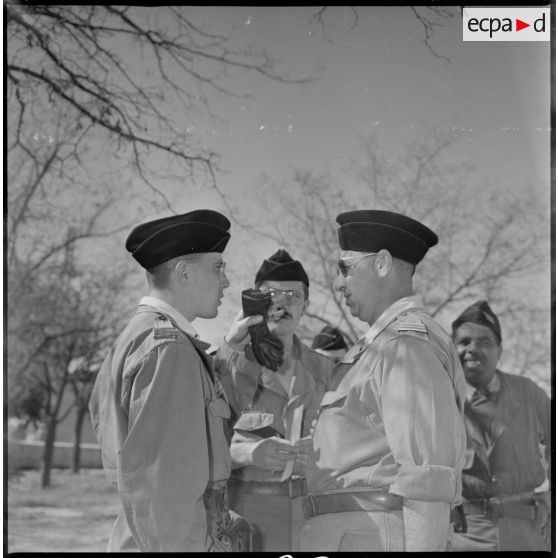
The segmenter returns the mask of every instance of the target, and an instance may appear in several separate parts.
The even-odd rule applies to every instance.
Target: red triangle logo
[[[516,31],[519,31],[524,29],[531,26],[531,25],[521,20],[516,18]]]

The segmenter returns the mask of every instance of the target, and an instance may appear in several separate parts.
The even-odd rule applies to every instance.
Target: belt
[[[480,515],[486,518],[493,519],[504,517],[530,520],[534,520],[536,516],[536,507],[534,503],[519,503],[503,502],[498,497],[481,500],[463,501],[463,509],[466,515]]]
[[[379,511],[383,512],[393,510],[402,510],[403,498],[399,496],[389,493],[380,491],[367,491],[365,492],[340,493],[316,495],[308,495],[302,499],[303,509],[305,520],[319,515],[331,513],[337,513],[351,511]]]
[[[282,496],[292,498],[300,497],[306,495],[306,480],[302,478],[289,479],[284,482],[262,481],[246,481],[236,478],[231,478],[229,481],[229,488],[244,494],[251,494],[265,496]]]

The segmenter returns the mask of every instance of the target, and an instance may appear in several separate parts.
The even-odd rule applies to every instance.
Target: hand
[[[308,456],[310,451],[312,447],[312,436],[306,436],[306,437],[299,439],[294,445],[297,451],[293,473],[295,473],[304,476],[305,471],[308,460]]]
[[[236,316],[228,332],[225,336],[225,342],[235,350],[242,350],[250,342],[249,327],[257,324],[263,321],[264,319],[262,315],[254,315],[245,317],[242,309]]]
[[[292,442],[276,437],[270,437],[258,442],[253,449],[251,457],[252,464],[258,468],[273,471],[282,471],[287,462],[295,458],[297,454],[297,450]]]
[[[536,507],[536,516],[534,522],[536,528],[540,531],[547,542],[549,542],[550,504],[550,496],[549,492],[541,492],[539,493],[534,493],[533,497]]]
[[[269,309],[272,303],[271,295],[256,289],[247,289],[242,291],[242,306],[244,314],[247,316],[259,315],[263,317],[260,323],[250,326],[249,331],[253,353],[258,363],[274,371],[276,371],[283,363],[283,344],[281,340],[269,331],[266,320]]]

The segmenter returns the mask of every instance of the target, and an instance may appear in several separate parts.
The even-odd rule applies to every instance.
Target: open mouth
[[[468,359],[464,361],[464,363],[465,365],[471,367],[477,367],[481,365],[482,364],[480,360],[476,359]]]

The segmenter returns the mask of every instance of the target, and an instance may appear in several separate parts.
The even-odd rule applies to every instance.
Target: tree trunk
[[[72,473],[79,473],[80,469],[81,447],[82,432],[84,420],[89,408],[85,405],[77,406],[76,413],[76,417],[74,425],[74,445],[73,450]]]
[[[52,466],[54,449],[54,444],[56,436],[56,430],[57,424],[55,418],[53,416],[46,422],[42,469],[41,476],[41,487],[44,488],[50,486],[50,475]]]

